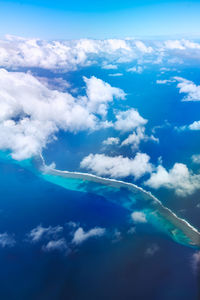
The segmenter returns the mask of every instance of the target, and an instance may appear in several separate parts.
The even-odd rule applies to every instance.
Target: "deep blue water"
[[[0,295],[1,299],[146,299],[195,299],[197,295],[197,278],[191,267],[191,257],[194,252],[192,248],[180,245],[149,224],[141,224],[136,226],[136,232],[131,235],[126,232],[130,227],[130,219],[129,212],[122,207],[111,203],[109,199],[91,194],[70,191],[45,181],[20,166],[3,160],[0,164],[1,184],[0,194],[1,202],[1,231],[14,234],[17,244],[12,248],[0,249],[1,253],[0,259],[1,263],[0,279],[1,283]],[[79,222],[86,230],[96,226],[105,227],[110,234],[104,237],[87,241],[78,247],[73,248],[68,255],[58,252],[44,252],[41,248],[44,241],[34,244],[27,240],[27,233],[41,223],[44,227],[60,225],[65,227],[63,236],[70,242],[71,237],[67,223],[70,221]],[[154,255],[149,257],[145,253],[146,249],[153,244],[159,245],[159,251]],[[121,239],[117,241],[113,240],[112,233],[116,228],[122,233]]]

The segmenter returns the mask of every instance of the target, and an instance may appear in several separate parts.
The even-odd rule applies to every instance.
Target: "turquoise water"
[[[145,213],[148,222],[150,222],[160,230],[166,233],[179,243],[200,248],[200,232],[184,220],[177,217],[173,212],[162,205],[160,201],[147,192],[133,185],[121,181],[105,179],[91,175],[78,173],[64,172],[46,168],[48,173],[41,176],[46,180],[63,187],[72,190],[102,195],[109,200],[130,210],[130,211],[134,211],[136,201],[139,206],[140,211]]]

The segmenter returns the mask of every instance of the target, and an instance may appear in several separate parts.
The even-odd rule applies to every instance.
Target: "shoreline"
[[[1,152],[0,158],[9,162],[17,164],[27,169],[36,175],[42,178],[42,179],[69,190],[94,193],[99,194],[99,188],[107,186],[119,190],[123,188],[137,197],[143,195],[142,201],[148,205],[145,209],[149,213],[147,217],[150,217],[150,223],[156,227],[160,225],[161,229],[171,237],[175,241],[181,244],[195,248],[200,249],[200,232],[186,220],[178,216],[170,209],[162,204],[162,202],[152,194],[152,193],[133,183],[127,182],[120,180],[110,178],[106,178],[88,173],[64,171],[58,170],[51,165],[47,166],[42,155],[34,159],[20,162],[14,160],[4,152],[4,153]],[[122,206],[132,212],[131,206],[134,200],[127,197],[121,202],[111,199],[109,200]],[[95,185],[88,185],[92,182],[100,185],[95,188]],[[72,180],[71,182],[66,179]]]
[[[146,196],[145,200],[150,203],[154,209],[156,209],[161,216],[175,227],[174,230],[178,229],[180,231],[190,240],[189,245],[200,248],[200,232],[186,220],[177,216],[173,211],[163,205],[159,199],[155,197],[152,193],[132,183],[121,181],[121,180],[106,178],[88,173],[77,172],[63,171],[52,168],[44,165],[43,170],[44,174],[47,174],[53,176],[65,178],[82,180],[112,187],[113,188],[125,188],[132,192],[137,191],[141,193]],[[179,241],[173,230],[171,234],[176,241]],[[43,162],[44,164],[44,159]],[[59,183],[54,183],[57,184]]]

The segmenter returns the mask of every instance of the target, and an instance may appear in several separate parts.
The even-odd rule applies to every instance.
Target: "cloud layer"
[[[5,39],[0,41],[0,66],[3,67],[13,69],[26,67],[31,68],[33,67],[54,70],[59,70],[66,71],[75,70],[79,67],[87,66],[92,64],[96,64],[99,60],[103,60],[102,64],[101,64],[104,69],[116,69],[118,64],[126,62],[131,62],[136,60],[140,63],[145,60],[152,63],[159,63],[163,61],[180,61],[180,57],[185,60],[185,57],[198,58],[200,50],[200,44],[187,40],[178,40],[154,41],[145,42],[137,39],[114,39],[98,40],[86,39],[62,41],[47,41],[36,39],[28,39],[7,35]],[[137,67],[133,67],[132,71],[140,73],[142,72],[142,66]]]

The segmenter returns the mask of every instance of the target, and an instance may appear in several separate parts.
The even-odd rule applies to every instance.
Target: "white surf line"
[[[157,208],[162,216],[179,229],[191,240],[190,244],[196,246],[200,247],[200,232],[186,220],[177,216],[173,211],[163,205],[161,201],[157,198],[150,192],[132,183],[126,182],[119,180],[101,177],[88,173],[77,172],[63,171],[55,169],[50,166],[46,166],[43,156],[42,158],[43,166],[42,171],[47,174],[56,176],[60,176],[68,178],[74,178],[91,181],[102,184],[109,185],[116,188],[125,187],[131,190],[137,190],[143,193],[151,198],[157,204]]]

